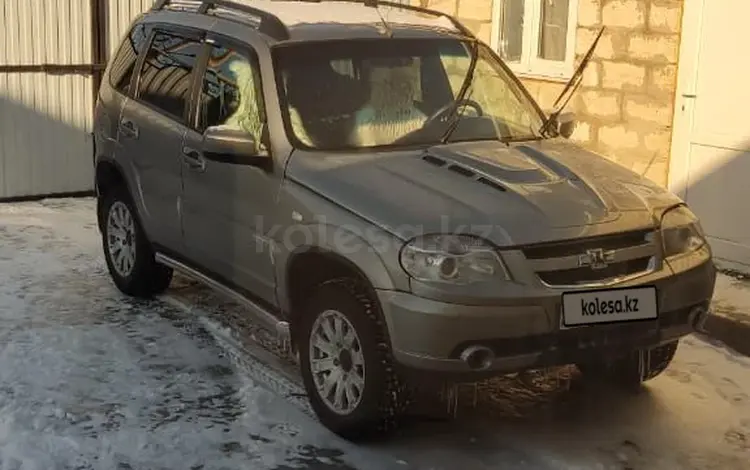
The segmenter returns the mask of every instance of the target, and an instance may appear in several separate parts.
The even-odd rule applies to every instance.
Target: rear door
[[[147,52],[141,60],[142,64],[134,85],[135,91],[134,99],[127,101],[119,120],[119,152],[127,157],[123,161],[131,165],[135,178],[134,197],[140,201],[142,222],[151,241],[171,251],[181,253],[183,249],[181,218],[179,205],[182,192],[182,171],[181,150],[183,139],[188,128],[186,124],[194,72],[202,49],[201,34],[196,31],[155,27]]]
[[[208,35],[210,53],[197,98],[198,105],[193,128],[187,132],[183,151],[184,165],[183,224],[186,247],[190,259],[195,261],[212,274],[243,292],[271,304],[275,304],[275,276],[272,257],[273,243],[267,235],[272,231],[280,179],[272,169],[253,166],[245,162],[230,162],[207,159],[202,151],[203,131],[208,128],[227,128],[250,133],[266,152],[269,145],[263,134],[266,120],[259,62],[256,53],[252,48],[221,37]]]
[[[99,89],[100,98],[97,102],[94,130],[95,144],[99,155],[117,155],[118,133],[118,125],[124,105],[134,94],[132,86],[136,79],[138,59],[144,53],[149,41],[151,30],[149,26],[143,23],[139,23],[134,25],[125,38],[108,66],[108,70],[104,77],[105,81]]]

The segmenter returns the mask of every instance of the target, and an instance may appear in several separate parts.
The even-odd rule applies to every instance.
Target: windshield
[[[311,43],[279,47],[274,52],[279,90],[286,129],[294,145],[316,149],[338,150],[390,146],[424,145],[471,140],[522,140],[538,138],[543,119],[538,109],[485,45],[454,39],[382,39],[370,40]],[[477,61],[462,100],[456,100],[469,73],[474,50]]]

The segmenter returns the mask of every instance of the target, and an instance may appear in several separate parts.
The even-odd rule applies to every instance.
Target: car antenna
[[[378,0],[364,0],[364,6],[371,7],[375,9],[381,21],[382,25],[384,29],[384,33],[390,38],[394,37],[393,36],[393,32],[390,26],[386,20],[383,16],[379,8],[379,4]]]
[[[576,70],[556,100],[553,105],[553,110],[545,121],[540,129],[540,133],[543,135],[547,133],[552,123],[557,119],[579,87],[582,82],[583,73],[588,64],[599,41],[606,27],[602,27]]]

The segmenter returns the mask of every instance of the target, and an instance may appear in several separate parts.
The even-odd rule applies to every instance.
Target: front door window
[[[215,129],[241,130],[251,135],[256,142],[261,142],[265,119],[259,70],[256,60],[229,48],[213,44],[203,83],[200,104],[201,108],[199,124],[200,130]]]

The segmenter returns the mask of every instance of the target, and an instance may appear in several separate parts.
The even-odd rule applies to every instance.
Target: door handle
[[[188,147],[184,147],[182,157],[187,166],[193,169],[200,171],[205,171],[206,167],[206,160],[200,152]]]
[[[131,138],[137,139],[139,135],[139,130],[135,123],[131,120],[123,118],[120,123],[120,129],[124,136]]]

